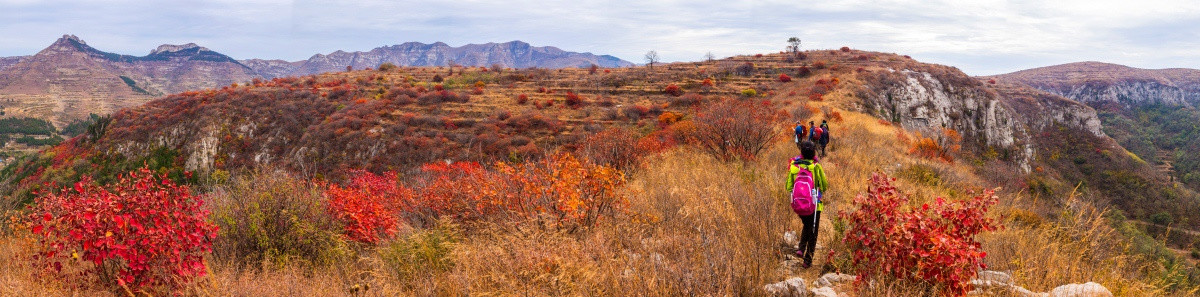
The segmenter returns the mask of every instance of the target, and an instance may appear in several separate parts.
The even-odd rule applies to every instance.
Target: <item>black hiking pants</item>
[[[798,250],[803,256],[804,264],[811,266],[813,257],[816,251],[817,234],[821,211],[816,211],[813,215],[803,216],[799,216],[803,225],[801,232]]]

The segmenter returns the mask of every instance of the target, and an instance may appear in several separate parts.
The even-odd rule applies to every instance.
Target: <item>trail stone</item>
[[[771,296],[782,297],[807,297],[808,293],[804,279],[799,277],[794,277],[780,282],[764,285],[763,289]]]
[[[1070,284],[1057,287],[1048,293],[1050,297],[1112,297],[1113,295],[1108,289],[1097,283],[1089,282],[1084,284]]]
[[[819,288],[824,287],[830,287],[840,283],[856,281],[857,277],[853,275],[838,273],[827,273],[818,278],[814,286]]]
[[[833,288],[827,287],[816,288],[812,289],[812,296],[817,297],[839,297],[839,295]]]
[[[1046,297],[1050,295],[1046,293],[1041,293],[1033,292],[1029,290],[1019,286],[1011,286],[1011,291],[1015,296],[1024,297]]]
[[[987,270],[983,270],[985,271],[980,271],[976,277],[976,280],[987,281],[998,283],[1007,284],[1012,284],[1012,278],[1008,273],[997,271]]]
[[[799,242],[798,236],[795,231],[786,231],[783,236],[783,243],[786,247],[793,248],[797,246]]]

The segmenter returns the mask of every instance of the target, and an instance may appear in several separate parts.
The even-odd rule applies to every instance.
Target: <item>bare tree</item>
[[[795,55],[798,55],[800,46],[801,46],[801,40],[797,37],[791,37],[786,41],[789,43],[788,50],[792,52],[794,56]]]
[[[659,61],[659,57],[656,51],[653,50],[649,51],[645,54],[645,60],[650,68],[651,69],[653,69],[654,64]]]
[[[715,58],[714,54],[710,51],[711,52],[707,52],[704,57],[706,61],[711,61],[715,60]]]

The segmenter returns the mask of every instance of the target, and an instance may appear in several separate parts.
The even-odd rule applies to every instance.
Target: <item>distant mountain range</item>
[[[74,35],[66,35],[33,56],[0,57],[0,109],[4,116],[32,117],[50,120],[59,127],[73,120],[86,118],[89,113],[106,114],[121,108],[139,105],[161,95],[217,87],[262,78],[306,75],[344,70],[348,67],[356,69],[373,68],[387,62],[400,66],[443,66],[452,64],[468,66],[485,66],[498,65],[511,68],[541,67],[546,68],[584,67],[594,64],[602,67],[627,67],[635,64],[607,55],[569,52],[553,47],[536,47],[521,41],[501,43],[470,44],[455,48],[440,42],[429,44],[412,42],[376,48],[365,52],[338,51],[328,54],[316,54],[307,60],[294,62],[258,59],[238,60],[193,43],[181,45],[161,45],[145,56],[120,55],[95,49]]]

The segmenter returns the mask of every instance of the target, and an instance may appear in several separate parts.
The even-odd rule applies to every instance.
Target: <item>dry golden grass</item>
[[[446,268],[413,269],[424,261],[400,269],[388,260],[385,248],[413,240],[428,230],[407,230],[392,242],[358,249],[352,260],[318,266],[286,265],[280,268],[247,268],[225,259],[210,260],[210,273],[187,293],[203,296],[694,296],[761,295],[760,286],[797,276],[812,280],[819,276],[819,269],[798,270],[783,267],[782,233],[800,229],[799,221],[788,206],[785,190],[787,161],[798,153],[789,139],[776,144],[756,161],[726,163],[684,146],[650,158],[629,177],[630,211],[583,232],[566,233],[529,224],[477,224],[458,226],[455,241],[445,245],[450,252],[436,255],[453,264]],[[1093,281],[1103,284],[1119,296],[1165,295],[1164,285],[1146,276],[1155,267],[1139,257],[1129,256],[1127,240],[1113,230],[1101,214],[1084,203],[1071,203],[1067,210],[1056,209],[1017,193],[1001,192],[1001,203],[991,214],[1003,218],[1007,228],[980,236],[991,269],[1011,271],[1018,285],[1043,292],[1061,284]],[[868,115],[851,111],[854,97],[843,89],[827,95],[824,102],[810,102],[816,108],[842,114],[843,121],[830,121],[834,137],[827,157],[822,159],[831,187],[818,245],[824,248],[840,246],[832,224],[838,211],[850,211],[853,196],[865,192],[870,173],[880,171],[897,178],[896,185],[912,197],[912,203],[924,203],[937,196],[960,198],[971,189],[990,188],[969,165],[926,160],[907,155],[907,146],[898,136],[908,133]],[[0,237],[0,296],[101,296],[114,294],[93,288],[69,288],[69,280],[39,280],[21,257],[31,254],[32,243],[16,234]],[[851,296],[922,296],[926,293],[895,283],[884,283],[869,290],[851,292]],[[518,93],[528,93],[539,84],[527,83],[514,89],[487,94],[482,102],[501,105]],[[778,95],[790,111],[806,102]],[[820,250],[815,263],[825,263],[825,250]],[[820,112],[809,118],[817,122],[829,115]],[[855,84],[853,75],[841,78],[844,84]],[[550,86],[564,89],[583,88],[587,85]],[[659,86],[638,84],[639,89],[655,90]],[[835,54],[817,53],[813,58],[827,58]],[[792,90],[786,87],[776,91],[783,95]]]

